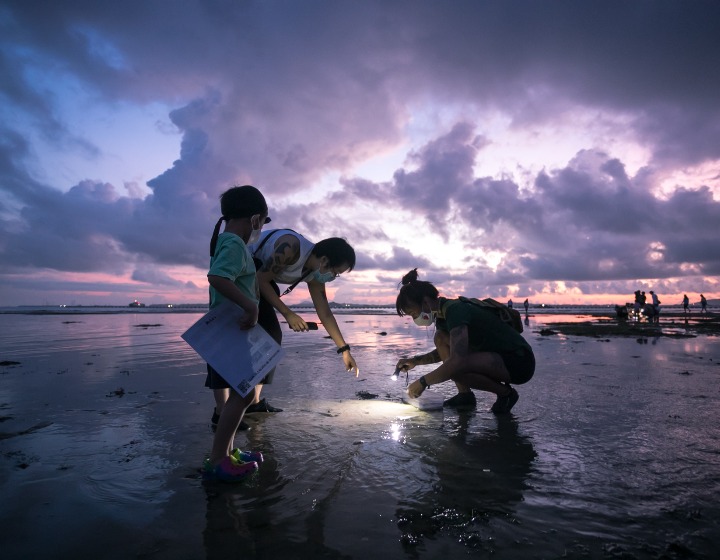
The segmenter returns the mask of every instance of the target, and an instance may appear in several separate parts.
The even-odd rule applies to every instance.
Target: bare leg
[[[215,401],[215,411],[218,416],[222,413],[223,408],[229,396],[230,391],[229,387],[224,389],[217,389],[213,390],[213,394]]]
[[[245,410],[254,397],[254,391],[252,391],[245,397],[234,391],[230,391],[229,396],[222,409],[214,438],[210,459],[211,464],[216,465],[225,457],[231,454],[233,446],[235,434],[242,419]]]
[[[436,331],[434,338],[434,342],[439,355],[443,362],[447,360],[450,356],[450,340],[449,333],[442,331]],[[458,392],[459,393],[463,393],[470,392],[471,388],[461,381],[454,379]]]
[[[262,390],[263,384],[259,384],[255,386],[254,391],[254,397],[251,403],[249,404],[255,404],[259,403],[260,399],[260,395]]]
[[[508,385],[510,382],[510,376],[500,355],[493,352],[478,352],[467,355],[469,373],[460,374],[452,379],[457,383],[459,382],[471,388],[493,393],[499,396],[507,395],[510,391]]]
[[[283,410],[281,408],[273,407],[266,402],[265,399],[261,399],[261,392],[264,385],[260,383],[255,386],[254,391],[254,397],[249,408],[246,412],[247,414],[258,412],[280,412]],[[261,405],[257,408],[256,405]]]

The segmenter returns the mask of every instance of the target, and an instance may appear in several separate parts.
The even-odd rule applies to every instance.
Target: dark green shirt
[[[503,322],[492,309],[481,307],[468,302],[439,298],[440,304],[440,310],[436,324],[438,329],[450,332],[455,328],[463,325],[467,325],[469,347],[470,351],[481,352],[515,353],[522,354],[532,349],[522,335],[509,325]]]

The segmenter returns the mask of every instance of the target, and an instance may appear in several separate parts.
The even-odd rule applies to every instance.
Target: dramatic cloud
[[[62,2],[9,0],[0,7],[0,275],[4,304],[74,300],[89,303],[124,302],[126,297],[161,297],[165,301],[204,301],[209,236],[219,213],[218,196],[232,184],[254,183],[267,195],[274,227],[292,227],[314,240],[335,235],[346,237],[358,251],[358,270],[334,285],[336,299],[391,301],[402,273],[415,267],[447,291],[504,296],[526,294],[553,301],[610,300],[651,284],[668,291],[718,293],[720,202],[720,66],[719,3],[708,1],[621,2],[333,1],[328,0],[245,2],[218,0],[101,2],[84,0]]]

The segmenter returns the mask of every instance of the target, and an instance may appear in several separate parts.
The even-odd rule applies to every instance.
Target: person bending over
[[[308,331],[308,324],[282,301],[278,284],[290,285],[281,295],[285,295],[302,282],[306,284],[316,312],[326,331],[337,347],[337,352],[342,358],[346,370],[358,373],[358,367],[342,334],[328,302],[325,285],[344,273],[352,271],[356,259],[354,249],[342,238],[333,237],[313,243],[298,233],[288,229],[264,231],[258,242],[250,247],[258,265],[258,279],[260,291],[260,324],[279,342],[283,339],[276,311],[280,313],[294,332]]]
[[[468,299],[448,299],[440,296],[436,287],[430,282],[418,280],[417,268],[403,276],[401,288],[396,301],[396,310],[399,316],[410,315],[418,326],[436,325],[436,348],[429,353],[399,360],[396,367],[405,372],[419,365],[443,362],[440,366],[409,385],[408,392],[411,397],[419,397],[428,386],[451,380],[461,387],[485,391],[495,394],[497,398],[491,409],[496,414],[509,413],[520,397],[513,386],[526,383],[534,376],[535,358],[531,347],[522,335],[501,320],[493,309],[474,304]]]

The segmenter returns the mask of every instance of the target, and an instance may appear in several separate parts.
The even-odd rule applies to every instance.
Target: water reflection
[[[288,470],[286,465],[282,469],[271,448],[266,452],[266,459],[257,473],[249,480],[241,484],[203,483],[207,500],[206,526],[202,533],[207,560],[243,557],[258,559],[271,559],[284,557],[296,559],[332,558],[345,559],[349,557],[326,543],[326,530],[332,506],[343,484],[343,477],[337,477],[332,483],[330,488],[323,491],[322,498],[313,498],[309,489],[299,495],[289,496],[293,489],[288,487],[298,481]]]
[[[432,490],[400,501],[396,513],[402,542],[406,551],[412,554],[419,545],[443,535],[470,548],[482,548],[487,546],[486,529],[491,518],[511,518],[516,504],[523,500],[523,496],[536,454],[531,439],[519,432],[517,421],[511,416],[495,417],[496,426],[484,427],[475,432],[470,424],[475,415],[466,413],[453,418],[446,418],[444,429],[448,436],[440,444],[435,438],[435,446],[424,455],[426,463],[433,466],[436,479],[432,485]]]

